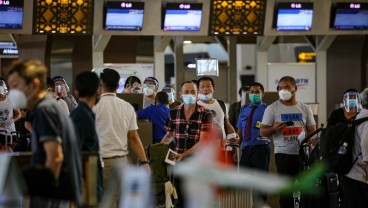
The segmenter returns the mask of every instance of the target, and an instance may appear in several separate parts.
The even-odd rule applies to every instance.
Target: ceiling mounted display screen
[[[0,29],[22,29],[23,25],[23,0],[0,0]]]
[[[275,8],[274,28],[278,31],[309,31],[312,29],[313,9],[313,3],[304,3],[278,3]]]
[[[168,31],[200,31],[201,22],[202,16],[202,4],[198,3],[167,3],[165,8],[163,10],[164,14],[163,25],[163,30]]]
[[[368,28],[368,3],[337,3],[334,11],[333,25],[333,29],[338,30],[367,30]]]
[[[106,2],[104,9],[104,30],[121,30],[140,31],[142,30],[144,17],[144,2]]]

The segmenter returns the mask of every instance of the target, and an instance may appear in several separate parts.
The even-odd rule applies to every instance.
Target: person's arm
[[[136,112],[137,118],[140,119],[149,119],[150,112],[149,112],[152,106],[150,106],[144,109],[141,109],[137,111]]]
[[[143,144],[142,146],[141,140],[138,134],[137,130],[129,130],[128,133],[127,138],[128,136],[128,142],[130,146],[138,157],[141,162],[148,161],[148,160],[144,151]],[[147,173],[151,173],[150,167],[148,163],[145,163],[141,165],[149,172]]]
[[[188,149],[181,154],[178,154],[174,157],[176,161],[180,161],[184,158],[198,151],[199,147],[201,146],[203,141],[207,138],[209,138],[210,134],[208,131],[202,131],[200,135],[200,140],[194,145],[189,149]]]
[[[56,179],[58,179],[59,178],[63,160],[64,160],[63,152],[62,151],[62,147],[60,143],[54,140],[44,141],[43,145],[45,152],[46,156],[45,167],[49,168],[53,173]]]
[[[21,118],[22,116],[22,115],[19,109],[14,109],[14,116],[12,117],[13,121],[14,122],[15,122]]]
[[[260,130],[260,135],[263,137],[269,137],[269,138],[276,133],[281,132],[284,128],[287,125],[281,122],[275,122],[273,126],[269,126],[262,124],[262,126]]]

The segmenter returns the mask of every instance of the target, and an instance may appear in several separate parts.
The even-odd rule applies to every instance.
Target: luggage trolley
[[[299,200],[296,196],[294,199],[294,208],[296,204],[301,204],[302,207],[319,208],[334,208],[338,207],[339,202],[338,189],[338,176],[334,173],[325,173],[321,178],[317,179],[316,183],[316,187],[320,187],[323,191],[323,195],[318,198],[314,197],[302,197],[300,201],[300,196],[299,194]],[[299,154],[301,162],[301,170],[308,170],[312,164],[320,160],[319,134],[324,128],[323,123],[320,128],[313,132],[309,135],[301,142]],[[317,134],[317,142],[314,148],[309,144],[309,140]]]
[[[4,135],[4,141],[0,141],[1,147],[1,151],[13,152],[13,148],[16,144],[17,132],[9,132],[5,130],[0,130],[0,134]],[[13,139],[13,135],[15,135],[15,139]]]

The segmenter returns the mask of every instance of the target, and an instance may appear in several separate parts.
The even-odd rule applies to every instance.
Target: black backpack
[[[368,120],[368,117],[363,118],[343,123],[339,123],[335,125],[329,126],[322,130],[320,138],[320,149],[321,159],[327,163],[329,170],[338,174],[344,174],[348,173],[357,159],[358,158],[353,158],[352,152],[354,144],[355,136],[355,127],[364,122]],[[346,154],[338,154],[339,148],[345,143],[347,143],[347,149]]]

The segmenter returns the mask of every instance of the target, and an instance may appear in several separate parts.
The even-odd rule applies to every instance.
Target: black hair
[[[191,83],[189,84],[194,84],[196,87],[197,89],[197,85],[196,80],[191,80],[189,81],[185,81],[181,84],[181,88],[182,88],[184,84]]]
[[[243,86],[239,88],[238,93],[240,97],[241,95],[243,90],[244,91],[249,91],[249,86]]]
[[[198,78],[197,85],[198,90],[199,88],[200,82],[203,81],[210,81],[213,88],[215,88],[215,85],[213,79],[210,77],[209,77],[203,76],[205,77],[201,77],[199,80]]]
[[[124,84],[124,88],[126,88],[128,84],[129,85],[132,87],[132,85],[136,82],[140,84],[141,84],[141,81],[138,77],[134,76],[129,76],[126,80]]]
[[[47,88],[51,88],[52,90],[53,91],[54,91],[55,85],[54,81],[51,77],[47,77]]]
[[[78,90],[78,96],[81,97],[91,97],[96,94],[100,85],[100,79],[99,79],[97,74],[93,72],[89,71],[85,71],[78,74],[75,79],[76,87],[77,92]]]
[[[160,91],[161,92],[157,92],[156,95],[155,100],[156,98],[156,103],[161,104],[168,104],[168,94],[164,92]]]
[[[296,81],[293,77],[289,76],[285,76],[283,77],[279,80],[278,84],[281,82],[287,82],[287,81],[291,82],[291,83],[295,88],[296,86]],[[277,92],[279,89],[279,85],[277,85]]]
[[[100,72],[100,78],[102,82],[103,85],[107,91],[111,92],[115,92],[119,85],[120,76],[118,72],[116,70],[108,68],[105,68],[101,74]]]
[[[255,82],[254,82],[248,87],[250,88],[252,86],[259,86],[262,92],[264,92],[264,87],[261,83]]]

